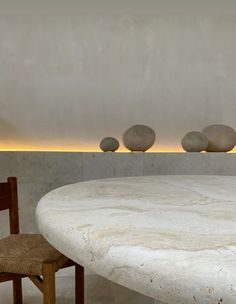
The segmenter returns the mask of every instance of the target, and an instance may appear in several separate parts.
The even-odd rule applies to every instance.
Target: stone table
[[[228,176],[152,176],[96,180],[68,185],[50,192],[40,200],[36,213],[39,229],[48,241],[65,255],[89,268],[98,274],[112,281],[168,304],[216,304],[221,303],[236,304],[236,177]]]

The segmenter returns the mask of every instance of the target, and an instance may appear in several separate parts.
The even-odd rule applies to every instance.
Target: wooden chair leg
[[[13,280],[13,294],[14,304],[21,304],[23,303],[22,296],[22,283],[21,278],[17,278]]]
[[[75,267],[75,303],[78,304],[84,304],[84,267],[83,267],[80,265],[76,264]]]
[[[53,263],[47,263],[43,264],[43,304],[54,304],[56,303],[55,288],[55,268]]]

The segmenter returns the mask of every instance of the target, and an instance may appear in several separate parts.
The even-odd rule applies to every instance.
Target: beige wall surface
[[[157,144],[152,150],[173,151],[180,149],[180,140],[187,131],[200,130],[208,124],[217,123],[229,124],[236,129],[236,96],[236,6],[233,1],[209,2],[217,4],[227,3],[227,8],[219,5],[213,14],[206,1],[197,1],[202,4],[195,10],[196,1],[188,1],[188,9],[184,10],[183,1],[175,1],[178,12],[163,10],[163,1],[147,1],[149,11],[135,10],[130,9],[125,12],[124,7],[116,12],[113,8],[104,6],[104,1],[97,0],[86,10],[83,1],[31,1],[29,6],[20,0],[16,1],[0,1],[0,148],[5,149],[45,150],[52,149],[96,150],[100,139],[105,136],[114,136],[120,139],[124,130],[133,124],[140,123],[150,125],[157,132]],[[137,5],[144,2],[136,0]],[[100,9],[97,14],[95,7]]]

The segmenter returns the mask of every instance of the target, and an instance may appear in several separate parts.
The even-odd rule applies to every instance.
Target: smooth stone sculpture
[[[107,152],[109,151],[114,152],[119,148],[119,142],[116,138],[112,137],[106,137],[102,139],[100,143],[100,147],[102,151]]]
[[[123,142],[125,147],[131,151],[140,151],[144,152],[147,150],[154,144],[156,136],[154,130],[151,128],[145,125],[135,125],[127,129],[123,135]]]
[[[183,138],[181,142],[183,149],[187,152],[199,152],[206,151],[206,150],[208,146],[208,140],[206,136],[200,132],[194,131],[190,131],[192,132],[188,132]]]
[[[206,151],[209,152],[227,152],[233,149],[236,143],[236,133],[234,129],[228,126],[224,125],[217,124],[215,125],[210,125],[203,129],[203,134],[207,137],[208,141],[208,146]]]

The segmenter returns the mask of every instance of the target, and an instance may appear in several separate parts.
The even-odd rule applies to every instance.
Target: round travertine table
[[[49,242],[65,255],[89,268],[100,275],[122,285],[168,304],[216,304],[220,303],[231,304],[236,304],[236,177],[228,176],[152,176],[108,179],[85,182],[69,185],[55,190],[49,193],[41,199],[37,207],[36,215],[40,231]]]

